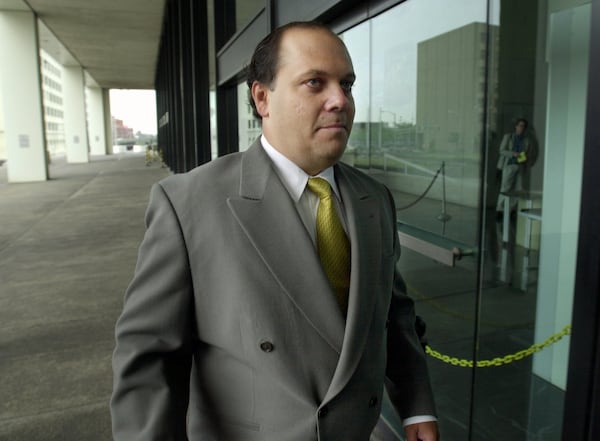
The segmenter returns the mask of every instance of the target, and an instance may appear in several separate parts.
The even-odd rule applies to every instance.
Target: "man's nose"
[[[349,91],[343,89],[341,85],[334,85],[329,88],[327,98],[325,109],[329,111],[341,111],[347,108],[351,101],[351,95]]]

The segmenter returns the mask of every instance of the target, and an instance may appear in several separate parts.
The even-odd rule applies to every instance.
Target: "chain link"
[[[401,207],[397,207],[395,211],[401,211],[410,208],[415,205],[423,199],[428,193],[432,187],[443,168],[444,167],[443,162],[442,164],[433,177],[432,180],[428,186],[425,190],[421,195],[417,197],[417,199],[410,203]]]
[[[479,368],[488,367],[493,367],[505,365],[528,357],[557,342],[567,335],[571,335],[571,325],[566,325],[561,332],[552,335],[543,342],[534,344],[528,348],[515,353],[487,360],[478,360],[475,366]],[[455,366],[472,368],[474,364],[472,360],[458,358],[445,355],[433,349],[428,344],[425,349],[427,354],[444,362]]]

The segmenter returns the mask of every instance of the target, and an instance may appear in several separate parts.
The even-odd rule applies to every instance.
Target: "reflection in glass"
[[[423,194],[435,177],[435,181],[419,205],[402,211],[401,221],[471,244],[476,244],[476,212],[479,190],[479,175],[485,83],[486,37],[487,31],[485,1],[461,1],[461,7],[432,0],[417,2],[407,2],[344,34],[353,58],[358,78],[355,93],[357,112],[347,160],[351,160],[383,181],[394,191],[398,207],[405,207]],[[445,175],[446,196],[444,201],[444,179]]]
[[[252,109],[249,103],[248,92],[248,88],[247,83],[243,82],[238,85],[238,91],[237,95],[238,99],[238,127],[239,151],[246,151],[252,144],[261,134],[261,123],[253,116]]]
[[[530,121],[527,134],[534,142],[535,150],[527,153],[527,161],[520,171],[523,182],[520,191],[510,192],[496,227],[502,243],[494,265],[486,264],[487,272],[496,272],[499,287],[484,290],[481,306],[480,356],[487,359],[493,354],[514,353],[563,334],[563,330],[570,325],[574,285],[586,111],[587,81],[591,7],[589,2],[571,1],[518,4],[503,0],[496,2],[500,12],[500,40],[496,57],[498,65],[498,105],[497,126],[504,132],[513,132],[516,118],[525,117]],[[565,336],[528,358],[491,371],[483,368],[476,373],[473,420],[478,427],[498,413],[506,416],[507,425],[504,431],[509,439],[529,439],[560,440],[568,363],[569,337]],[[481,439],[493,439],[495,431],[481,427]],[[498,325],[498,311],[506,311],[504,324],[512,323],[512,328]],[[496,153],[502,136],[497,136],[489,152]],[[489,237],[494,233],[491,227],[487,232]]]
[[[216,92],[213,88],[209,92],[210,121],[211,141],[211,159],[216,159],[218,156],[218,149],[217,126],[217,115],[216,96]]]
[[[235,10],[236,18],[236,30],[239,31],[245,27],[265,6],[265,0],[235,0],[236,12]]]
[[[355,123],[344,160],[359,167],[389,187],[395,199],[403,249],[399,265],[418,312],[428,322],[428,339],[432,348],[461,362],[454,365],[429,357],[443,438],[451,440],[560,440],[569,344],[568,335],[531,356],[515,360],[507,357],[560,333],[570,322],[577,247],[591,7],[589,1],[571,0],[527,2],[512,0],[461,0],[453,3],[440,0],[409,0],[341,34],[353,59],[357,79],[354,92],[356,107]],[[501,141],[506,133],[513,133],[517,118],[528,119],[527,135],[533,144],[519,173],[519,191],[505,193],[508,210],[496,214],[500,178],[496,167]],[[449,251],[453,246],[473,253],[445,265],[431,249]],[[501,360],[497,367],[469,368],[465,363],[497,359]],[[402,242],[402,233],[414,243]],[[430,248],[414,245],[415,239]]]
[[[478,203],[481,186],[480,173],[484,126],[487,41],[486,7],[484,1],[445,2],[438,0],[410,0],[342,34],[352,57],[357,78],[354,90],[356,117],[345,160],[364,170],[389,187],[396,201],[399,221],[422,232],[424,240],[434,242],[440,237],[477,249]],[[472,257],[459,267],[446,267],[404,246],[400,267],[410,295],[417,301],[417,312],[427,320],[430,342],[436,349],[460,358],[472,359],[475,334],[475,302],[476,260]],[[468,439],[472,390],[472,372],[468,369],[450,367],[431,358],[430,367],[440,415],[440,424],[444,439]]]

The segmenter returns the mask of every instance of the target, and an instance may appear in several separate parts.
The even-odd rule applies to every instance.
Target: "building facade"
[[[44,121],[44,131],[46,139],[46,148],[48,157],[65,154],[64,111],[62,88],[62,66],[58,63],[47,53],[43,50],[40,50],[40,58],[42,98]],[[0,160],[7,160],[6,150],[5,152],[4,129],[3,130],[4,119],[2,113],[4,109],[0,108]]]
[[[124,139],[134,139],[133,129],[129,127],[124,124],[123,120],[112,117],[112,137],[116,140],[121,138]]]
[[[404,248],[400,266],[418,310],[428,323],[430,364],[444,440],[600,440],[599,406],[600,290],[597,273],[600,256],[600,209],[597,197],[600,135],[592,120],[598,115],[600,79],[600,2],[596,0],[460,0],[456,2],[429,0],[196,2],[189,0],[175,0],[167,2],[156,80],[160,145],[173,172],[183,172],[223,154],[246,149],[261,129],[248,113],[244,69],[257,42],[275,27],[296,20],[318,20],[329,25],[344,40],[353,59],[357,80],[354,91],[356,107],[355,125],[345,159],[391,188],[398,208],[399,230]],[[526,118],[532,147],[512,198],[519,203],[512,220],[508,212],[497,222],[495,209],[498,196],[497,163],[502,138],[513,131],[517,118]]]
[[[64,111],[62,77],[62,66],[58,63],[48,54],[44,50],[40,50],[42,83],[43,103],[47,152],[50,156],[59,155],[64,155],[66,151],[64,124]]]

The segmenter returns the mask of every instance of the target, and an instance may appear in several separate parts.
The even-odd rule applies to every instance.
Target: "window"
[[[341,34],[352,57],[357,77],[354,92],[356,107],[355,123],[344,159],[387,185],[395,198],[400,231],[443,250],[462,249],[468,254],[452,266],[442,264],[422,250],[404,246],[400,266],[410,294],[416,300],[418,313],[428,322],[429,344],[437,351],[460,360],[474,363],[516,353],[554,336],[562,339],[532,356],[503,367],[477,369],[452,365],[432,357],[430,363],[444,438],[482,440],[529,439],[560,440],[568,363],[569,338],[564,334],[570,322],[575,270],[585,123],[591,6],[589,1],[522,2],[471,0],[409,0]],[[517,166],[518,180],[502,196],[496,176],[499,150],[504,138],[514,132],[517,117],[528,119],[526,167]]]

